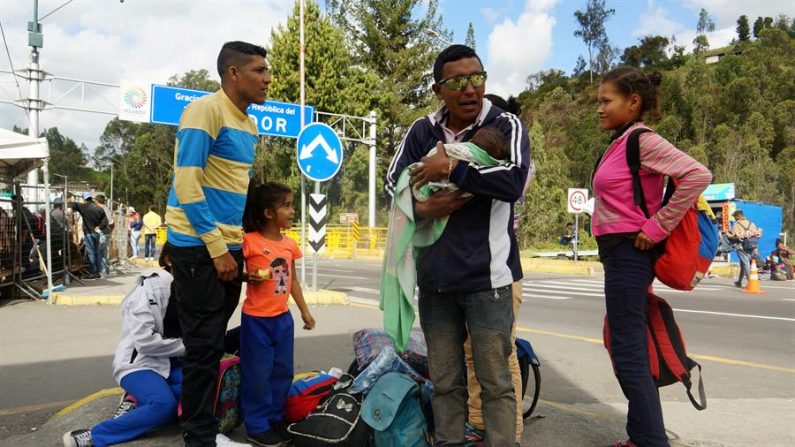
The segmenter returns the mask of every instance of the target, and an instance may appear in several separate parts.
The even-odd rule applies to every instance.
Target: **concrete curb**
[[[585,261],[577,261],[576,263],[572,260],[556,260],[533,258],[521,258],[522,267],[524,272],[549,273],[555,273],[577,275],[591,276],[597,273],[604,272],[601,262]]]
[[[126,295],[71,295],[67,293],[53,293],[53,304],[65,306],[100,305],[119,305],[123,300]],[[317,291],[304,291],[304,297],[307,304],[316,305],[348,305],[349,301],[347,293],[328,290],[319,290]]]
[[[307,304],[314,305],[348,305],[349,303],[348,294],[343,292],[334,291],[321,289],[317,291],[304,291],[304,298]]]
[[[69,306],[94,305],[119,305],[123,300],[125,295],[71,295],[67,293],[60,292],[53,294],[52,302],[54,305]]]

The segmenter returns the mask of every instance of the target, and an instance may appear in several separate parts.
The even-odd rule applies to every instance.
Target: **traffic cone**
[[[751,261],[751,270],[748,284],[747,288],[743,290],[744,293],[755,294],[760,294],[765,293],[761,288],[758,273],[757,266],[754,258]]]

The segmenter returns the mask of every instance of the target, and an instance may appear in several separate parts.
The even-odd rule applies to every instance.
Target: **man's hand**
[[[218,278],[223,281],[230,281],[235,279],[237,275],[238,266],[235,260],[228,251],[222,255],[212,259],[218,274]]]
[[[415,212],[419,217],[428,218],[437,218],[449,215],[460,208],[473,197],[461,189],[449,194],[443,191],[438,192],[430,196],[426,202],[417,202],[415,205]]]
[[[449,178],[451,167],[450,160],[445,151],[444,146],[441,142],[437,142],[436,153],[431,156],[427,156],[422,158],[420,163],[410,173],[410,185],[419,187],[429,182]]]
[[[636,235],[634,243],[634,247],[638,249],[643,251],[651,249],[656,243],[650,239],[642,230]]]

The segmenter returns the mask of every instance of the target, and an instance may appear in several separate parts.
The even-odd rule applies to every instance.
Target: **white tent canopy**
[[[21,134],[5,129],[0,128],[0,179],[10,180],[42,166],[45,159],[49,157],[49,148],[46,138],[36,138]]]

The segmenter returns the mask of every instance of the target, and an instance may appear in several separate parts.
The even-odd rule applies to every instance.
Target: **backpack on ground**
[[[667,239],[659,244],[661,253],[655,264],[655,275],[664,285],[679,290],[692,290],[705,277],[718,250],[719,238],[717,226],[707,213],[708,205],[698,206],[702,196],[686,212],[683,218],[671,232]],[[640,207],[646,217],[650,218],[640,178],[640,160],[639,137],[641,133],[654,132],[650,129],[640,128],[632,131],[627,138],[626,153],[626,160],[632,176],[634,203]],[[669,178],[662,204],[663,207],[668,203],[676,188],[676,180]]]
[[[287,430],[290,435],[295,447],[327,447],[331,446],[346,447],[359,447],[366,446],[370,437],[371,429],[360,416],[361,408],[361,395],[347,393],[353,382],[353,376],[345,374],[334,385],[334,389],[326,400],[303,420],[289,425]]]
[[[240,382],[241,378],[240,365],[240,358],[235,355],[226,355],[220,362],[219,372],[214,409],[214,415],[218,422],[218,428],[220,433],[228,433],[242,424],[242,414],[240,406]]]
[[[701,365],[687,356],[684,338],[674,318],[673,311],[669,304],[663,299],[649,292],[647,296],[647,342],[649,354],[650,370],[657,387],[661,387],[675,383],[680,381],[685,386],[688,397],[695,408],[703,411],[707,406],[705,392],[701,372]],[[691,371],[696,366],[699,371],[698,392],[700,402],[695,399],[691,392]],[[608,319],[605,315],[603,334],[604,345],[612,357],[612,346]]]
[[[416,382],[407,376],[396,372],[389,372],[380,377],[365,399],[362,408],[362,418],[373,430],[374,447],[423,447],[428,446],[428,427],[421,406],[421,396],[420,389]]]
[[[227,433],[233,430],[242,424],[242,414],[240,406],[240,381],[241,375],[239,363],[241,359],[235,355],[225,354],[220,363],[214,403],[214,416],[218,424],[218,429],[220,433]],[[182,417],[182,405],[181,400],[178,404],[177,411],[178,416]]]
[[[306,418],[309,413],[313,410],[332,392],[334,385],[338,380],[336,377],[323,373],[316,373],[299,379],[293,382],[287,396],[285,403],[285,420],[288,422],[297,422]]]

